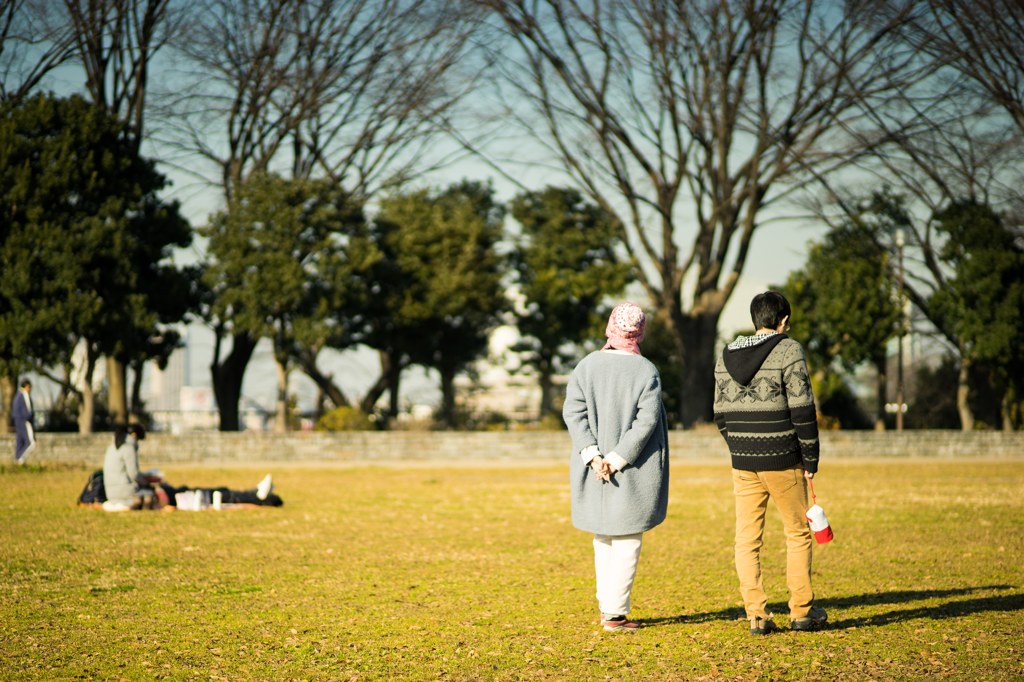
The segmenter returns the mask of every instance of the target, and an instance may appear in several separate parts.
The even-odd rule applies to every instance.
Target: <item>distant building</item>
[[[479,363],[474,377],[462,375],[456,381],[457,399],[460,406],[472,414],[479,416],[490,414],[502,415],[513,422],[528,422],[539,419],[541,392],[536,373],[530,368],[523,367],[515,353],[510,350],[519,339],[518,332],[513,326],[499,327],[491,336],[487,359]],[[555,376],[553,380],[555,393],[559,392],[565,384],[566,377]]]

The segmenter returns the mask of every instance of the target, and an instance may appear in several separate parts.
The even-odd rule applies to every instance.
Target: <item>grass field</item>
[[[836,532],[835,542],[815,549],[816,602],[829,611],[830,629],[816,633],[783,632],[762,638],[749,635],[739,602],[731,550],[733,511],[728,464],[674,462],[668,521],[646,535],[631,614],[646,626],[636,633],[604,633],[597,624],[590,537],[571,527],[564,467],[545,463],[533,466],[432,464],[332,467],[270,465],[285,507],[238,511],[110,514],[73,505],[88,471],[34,466],[0,469],[0,679],[451,680],[844,680],[891,679],[1024,680],[1024,463],[911,459],[892,462],[826,461],[815,487]],[[172,483],[253,487],[266,470],[247,467],[181,466],[163,470]],[[771,511],[763,560],[772,608],[785,626],[784,542],[778,518]]]

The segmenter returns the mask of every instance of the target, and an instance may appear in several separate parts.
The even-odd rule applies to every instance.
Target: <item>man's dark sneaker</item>
[[[750,633],[753,635],[766,635],[781,630],[774,621],[771,613],[766,616],[757,616],[749,618],[750,624]]]
[[[806,617],[791,620],[790,627],[792,630],[803,631],[814,631],[822,629],[825,625],[827,621],[827,614],[824,609],[816,606],[812,606]]]
[[[607,618],[603,618],[601,623],[605,631],[634,631],[640,627],[639,623],[628,619],[623,615]]]

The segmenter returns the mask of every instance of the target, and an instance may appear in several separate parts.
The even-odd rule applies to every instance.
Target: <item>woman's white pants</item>
[[[630,612],[630,596],[637,569],[642,543],[642,533],[632,535],[612,536],[595,534],[593,542],[596,578],[596,595],[601,613],[607,617],[626,615]]]

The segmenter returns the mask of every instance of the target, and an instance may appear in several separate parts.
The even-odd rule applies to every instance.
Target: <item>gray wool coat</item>
[[[118,448],[112,442],[105,453],[103,470],[104,474],[104,487],[108,501],[121,503],[129,505],[133,503],[139,491],[138,482],[139,469],[137,449],[132,442],[127,441]]]
[[[599,351],[586,356],[572,372],[567,388],[563,414],[572,442],[570,477],[573,525],[580,530],[605,535],[630,535],[646,531],[663,522],[667,512],[669,473],[669,455],[667,417],[662,403],[660,375],[655,366],[642,356]],[[602,482],[581,458],[581,451],[596,444],[603,455],[615,452],[630,464],[613,476],[611,482]]]

